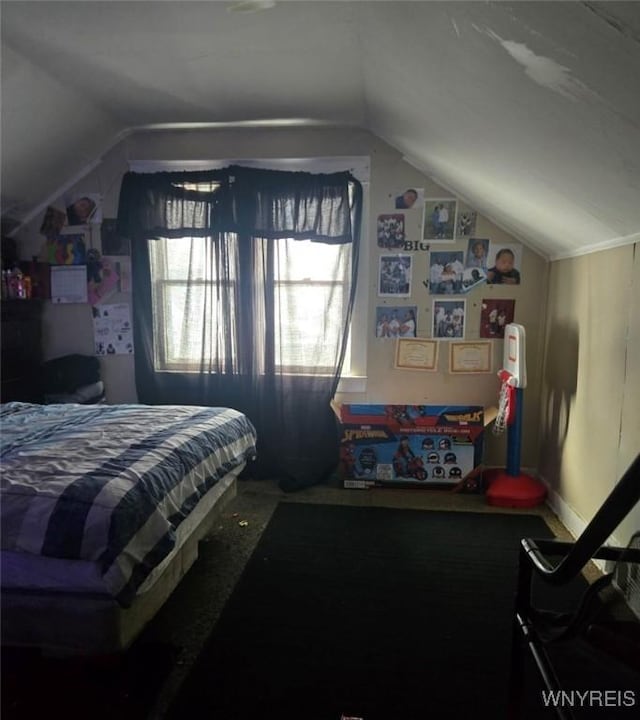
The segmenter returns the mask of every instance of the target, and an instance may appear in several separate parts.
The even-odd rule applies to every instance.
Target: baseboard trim
[[[573,537],[577,539],[585,529],[588,523],[567,503],[557,491],[552,488],[550,484],[543,476],[538,476],[547,488],[547,495],[546,504],[554,513]],[[608,539],[606,544],[622,547],[626,545],[612,534]],[[593,560],[594,564],[603,572],[608,572],[609,570],[605,561],[599,560]]]

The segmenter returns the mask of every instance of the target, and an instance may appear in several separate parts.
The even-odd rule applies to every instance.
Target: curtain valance
[[[349,243],[353,241],[361,212],[362,186],[349,171],[327,174],[258,169],[233,165],[219,170],[151,173],[126,172],[121,186],[118,215],[118,232],[134,241],[159,237],[205,236],[222,232],[232,232],[240,235],[275,239],[282,238],[304,239],[328,243]]]

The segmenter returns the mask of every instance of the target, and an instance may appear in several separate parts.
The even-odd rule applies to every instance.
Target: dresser
[[[31,300],[3,300],[1,306],[1,336],[0,396],[2,403],[17,400],[28,402],[41,402],[43,397],[41,384],[42,342],[42,316],[43,304],[41,300],[33,299]]]

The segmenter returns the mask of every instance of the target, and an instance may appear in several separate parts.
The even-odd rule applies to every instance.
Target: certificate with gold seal
[[[452,341],[450,344],[450,365],[449,369],[450,373],[458,374],[469,373],[488,373],[492,372],[492,344],[490,341],[470,342],[458,342]]]
[[[437,372],[438,348],[438,342],[430,339],[414,338],[399,338],[397,342],[395,362],[395,368],[400,369],[428,371]]]

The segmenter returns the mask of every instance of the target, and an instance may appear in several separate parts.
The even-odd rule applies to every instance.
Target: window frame
[[[348,337],[349,349],[349,367],[344,366],[338,388],[338,393],[349,392],[362,392],[366,391],[367,369],[368,321],[369,311],[368,293],[369,279],[369,210],[370,158],[366,156],[327,156],[323,157],[299,157],[266,159],[246,158],[233,158],[210,160],[129,160],[129,170],[138,173],[148,173],[166,171],[186,171],[219,169],[232,165],[267,169],[301,171],[316,173],[328,173],[348,170],[362,183],[363,195],[362,222],[360,232],[361,239],[359,248],[358,275],[356,293]]]

